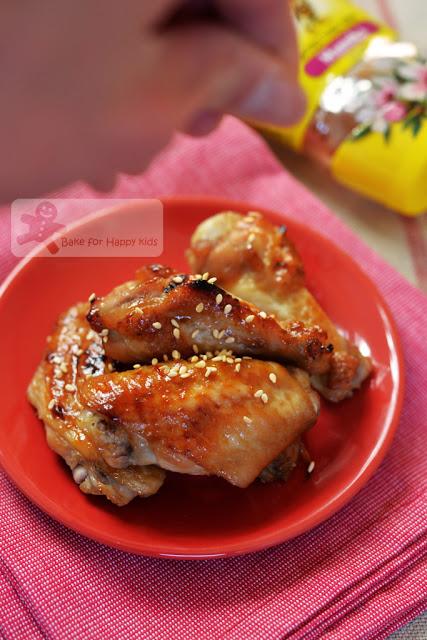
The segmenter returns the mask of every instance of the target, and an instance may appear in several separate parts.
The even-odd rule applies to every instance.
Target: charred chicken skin
[[[336,402],[350,396],[370,374],[372,367],[370,359],[361,355],[357,347],[340,334],[330,319],[306,287],[302,261],[293,244],[289,239],[284,228],[277,228],[255,211],[245,216],[234,212],[222,212],[202,222],[193,235],[187,256],[191,267],[195,272],[210,272],[217,277],[219,285],[234,295],[247,301],[275,317],[286,331],[295,321],[302,322],[307,330],[320,330],[334,349],[329,359],[327,370],[312,372],[311,382],[318,389],[325,398]]]

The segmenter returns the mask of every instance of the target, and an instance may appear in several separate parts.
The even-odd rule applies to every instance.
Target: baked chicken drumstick
[[[285,330],[296,321],[301,321],[308,329],[324,331],[334,350],[328,362],[328,371],[312,372],[312,384],[325,398],[336,402],[350,396],[368,376],[372,367],[370,359],[361,355],[357,347],[340,334],[328,316],[305,286],[304,271],[302,261],[284,228],[277,228],[266,220],[258,213],[252,212],[245,216],[234,212],[224,212],[213,216],[201,223],[194,233],[187,256],[192,270],[196,272],[209,272],[216,276],[220,285],[233,294],[255,305],[269,314],[273,314]]]
[[[169,268],[158,265],[153,265],[139,270],[136,280],[124,283],[103,298],[96,298],[92,301],[88,319],[93,329],[109,335],[105,347],[107,355],[115,360],[131,363],[149,363],[153,357],[159,359],[165,354],[177,354],[185,358],[192,355],[220,349],[231,349],[234,354],[272,359],[293,364],[312,373],[321,373],[328,370],[331,356],[329,344],[325,332],[316,327],[308,329],[298,321],[284,329],[273,319],[260,312],[258,308],[234,297],[207,280],[179,274]]]

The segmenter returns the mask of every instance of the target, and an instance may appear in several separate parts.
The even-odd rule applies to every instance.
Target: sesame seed
[[[97,337],[97,333],[90,329],[86,335],[87,340],[91,340]]]
[[[212,357],[212,362],[219,362],[223,360],[223,356],[222,355],[218,355],[213,358]]]
[[[268,401],[268,395],[265,393],[264,392],[261,396],[261,399],[264,404],[266,404]]]
[[[204,304],[203,303],[199,303],[196,307],[196,311],[197,313],[201,313],[202,312],[204,308]]]
[[[173,282],[179,284],[181,284],[184,280],[185,279],[181,276],[177,276],[173,277]]]
[[[216,299],[216,303],[219,304],[221,303],[223,299],[223,296],[220,292],[218,295],[217,293]]]
[[[48,405],[48,409],[51,410],[55,404],[55,400],[53,399],[51,399]]]
[[[315,467],[315,462],[313,461],[311,461],[308,466],[307,471],[308,474],[311,474],[313,471]]]
[[[255,240],[255,235],[254,233],[250,233],[248,237],[248,242],[251,243]]]
[[[68,365],[64,362],[63,361],[60,365],[60,370],[65,373],[68,371]]]
[[[200,356],[204,361],[207,361],[208,357],[206,354],[204,354]]]
[[[172,358],[176,360],[180,359],[181,355],[179,351],[177,350],[173,350],[172,353]]]
[[[272,383],[275,384],[276,384],[277,380],[277,378],[276,374],[272,372],[272,373],[269,374],[269,378]]]
[[[133,369],[139,369],[141,366],[141,364],[137,364],[139,363],[133,365]]]
[[[107,328],[103,329],[100,333],[100,335],[104,337],[104,336],[108,336],[109,332],[110,331]]]
[[[191,376],[192,375],[190,371],[186,372],[180,375],[181,378],[184,379],[185,379]]]
[[[202,280],[203,276],[201,274],[197,274],[193,277],[197,280]]]
[[[180,337],[180,330],[178,328],[174,328],[173,330],[173,334],[176,340],[177,338],[177,341]]]
[[[263,319],[266,319],[267,317],[267,315],[265,311],[260,311],[258,315]]]
[[[206,366],[206,362],[203,360],[201,360],[199,361],[195,364],[196,369],[197,368],[205,368]]]
[[[241,364],[239,363],[238,362],[235,366],[235,370],[237,373],[240,372]]]
[[[243,416],[243,419],[246,424],[252,424],[252,420],[247,416]]]
[[[235,338],[232,336],[228,337],[227,337],[225,341],[228,344],[234,343],[235,342]]]
[[[234,363],[234,359],[232,357],[228,357],[224,356],[225,361],[229,364],[233,364]]]
[[[197,355],[195,355],[191,357],[190,360],[191,363],[195,363],[198,362],[199,358]]]
[[[236,363],[240,363],[242,360],[242,358],[238,357],[236,357],[235,360]]]
[[[132,314],[135,315],[143,315],[144,313],[144,311],[139,307],[134,307],[132,310]]]
[[[162,328],[162,324],[159,322],[153,322],[152,324],[153,328],[157,329],[161,329]]]
[[[202,276],[203,281],[204,280],[208,280],[209,276],[209,272],[205,272]]]
[[[197,329],[191,334],[191,338],[194,339],[195,339],[198,334],[199,334],[200,330],[198,329]]]
[[[205,374],[206,379],[207,378],[213,373],[217,371],[217,368],[215,367],[207,367]]]
[[[108,371],[113,372],[115,371],[114,365],[112,363],[108,363],[108,367],[107,365]]]
[[[102,339],[103,343],[107,343],[108,341],[108,336],[103,336]]]
[[[171,377],[170,379],[169,375],[166,375],[164,379],[166,381],[170,381]]]
[[[243,360],[252,360],[253,358],[249,356],[243,356]]]
[[[225,304],[224,310],[223,310],[226,315],[230,313],[232,310],[232,306],[231,304],[227,304],[226,306]]]
[[[179,373],[180,375],[186,372],[187,372],[187,366],[185,365],[181,365],[179,369]]]
[[[257,390],[254,394],[255,399],[256,398],[260,398],[263,394],[265,392],[261,389]]]
[[[88,299],[89,304],[90,303],[93,303],[96,299],[96,295],[95,293],[91,293]]]
[[[166,363],[169,359],[169,358],[167,354],[163,354],[163,359]]]
[[[170,321],[172,325],[173,326],[177,328],[179,328],[179,324],[176,319],[171,319],[171,321]]]
[[[153,365],[157,365],[158,364],[158,360],[157,358],[153,358],[151,361],[152,366]]]
[[[218,339],[222,339],[225,333],[225,330],[224,329],[218,332]]]
[[[217,280],[217,277],[212,277],[208,279],[208,283],[210,284],[214,284]]]
[[[249,315],[245,318],[245,322],[247,323],[251,323],[254,319],[256,317],[252,314],[250,315]]]
[[[179,373],[175,370],[170,370],[168,374],[170,378],[171,377],[176,377],[178,374]]]
[[[75,392],[77,390],[75,385],[73,384],[66,384],[65,387],[66,390],[70,392]]]
[[[192,346],[194,353],[198,354],[199,353],[199,349],[197,345],[195,344],[192,345]]]

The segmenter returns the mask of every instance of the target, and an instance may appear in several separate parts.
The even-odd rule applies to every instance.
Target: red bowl
[[[59,313],[78,300],[85,300],[93,289],[100,295],[131,276],[142,261],[135,258],[42,258],[33,253],[14,270],[0,289],[0,334],[2,338],[0,425],[0,462],[10,477],[29,499],[54,518],[83,535],[117,548],[135,553],[160,557],[193,559],[220,557],[250,552],[277,544],[306,531],[330,516],[350,500],[374,473],[390,445],[402,405],[403,387],[403,361],[398,336],[389,309],[371,281],[353,260],[322,235],[280,213],[262,211],[272,222],[286,225],[304,259],[310,288],[333,319],[363,350],[370,349],[375,365],[374,375],[353,398],[336,405],[323,402],[320,418],[306,440],[317,467],[309,479],[302,468],[296,470],[287,484],[254,485],[241,490],[219,479],[170,474],[159,493],[148,499],[136,499],[127,507],[117,508],[101,497],[89,497],[80,492],[63,461],[47,447],[43,427],[26,398],[26,389],[44,349],[45,339]],[[184,254],[194,229],[203,219],[221,210],[247,211],[253,209],[250,204],[210,198],[165,198],[164,202],[164,252],[158,261],[186,270]]]

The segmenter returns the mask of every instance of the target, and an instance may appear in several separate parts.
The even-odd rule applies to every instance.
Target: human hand
[[[21,197],[32,197],[78,179],[86,180],[98,188],[106,190],[112,187],[117,172],[136,173],[145,168],[151,159],[169,140],[174,130],[186,131],[195,135],[206,133],[215,126],[223,113],[290,125],[302,115],[304,99],[297,85],[297,49],[289,10],[284,0],[187,0],[101,0],[28,0],[22,3],[2,3],[0,10],[0,33],[2,45],[0,68],[4,97],[0,105],[0,135],[2,143],[2,160],[0,166],[0,200],[5,201]]]

